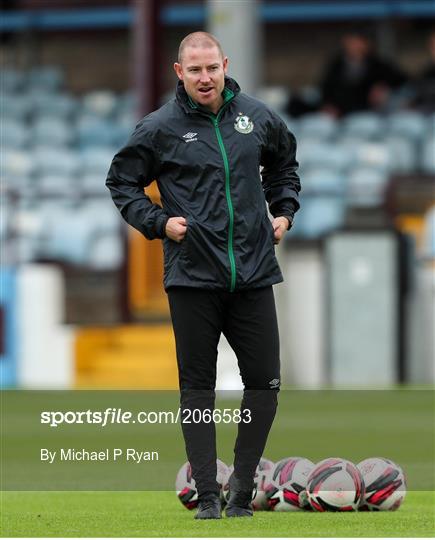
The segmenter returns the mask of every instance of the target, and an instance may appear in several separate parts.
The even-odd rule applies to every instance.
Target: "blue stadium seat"
[[[84,174],[95,174],[100,175],[103,180],[103,184],[106,177],[114,155],[113,148],[101,147],[91,148],[93,147],[87,147],[81,152],[80,156]]]
[[[99,233],[115,232],[119,230],[123,222],[119,213],[108,197],[101,199],[96,198],[92,199],[88,199],[81,209],[82,215],[87,216],[89,220],[93,221],[95,225],[95,230]],[[98,216],[97,220],[94,218]]]
[[[423,171],[429,174],[435,174],[435,134],[427,138],[424,142],[422,148],[422,167]]]
[[[313,114],[308,114],[302,117],[299,122],[299,135],[303,137],[310,137],[314,139],[327,140],[331,139],[337,134],[337,121],[329,115],[322,113],[311,113]]]
[[[2,148],[20,149],[26,147],[30,139],[30,135],[28,127],[26,126],[24,122],[17,121],[11,118],[4,118],[1,122],[1,140]]]
[[[89,173],[81,175],[80,190],[81,194],[92,196],[108,196],[108,191],[105,185],[107,170],[105,174]]]
[[[426,127],[426,119],[423,114],[416,111],[399,111],[390,115],[387,123],[389,135],[405,137],[417,141],[421,140],[425,133]]]
[[[40,197],[51,196],[55,196],[74,197],[80,189],[80,185],[79,178],[57,174],[47,174],[39,177],[35,183],[37,192]]]
[[[63,208],[62,213],[56,212],[48,206],[43,211],[45,214],[45,223],[55,222],[55,226],[47,227],[46,232],[41,247],[41,254],[46,257],[61,261],[72,263],[79,265],[85,265],[88,258],[91,244],[91,239],[94,232],[96,216],[91,220],[81,212],[80,208]]]
[[[2,149],[2,155],[0,161],[0,169],[2,178],[5,177],[15,179],[13,178],[27,177],[33,174],[35,170],[35,164],[31,152],[17,149]]]
[[[40,175],[60,175],[73,176],[79,173],[81,166],[81,160],[77,153],[71,150],[59,148],[57,149],[50,147],[37,147],[33,153],[33,159],[35,160],[36,168]]]
[[[343,129],[346,136],[359,137],[366,139],[377,139],[382,138],[385,132],[385,121],[380,115],[369,112],[359,112],[348,115],[343,121]]]
[[[39,66],[41,67],[36,67],[30,70],[28,74],[28,85],[30,88],[37,89],[48,92],[56,92],[64,85],[64,79],[62,71],[59,67],[51,66]]]
[[[331,195],[341,195],[344,193],[345,185],[345,180],[344,176],[335,170],[321,167],[323,168],[318,168],[309,170],[305,173],[301,174],[301,178],[304,194],[311,195],[315,194],[322,195],[328,194]]]
[[[416,141],[406,136],[392,134],[385,137],[385,143],[388,149],[390,156],[390,171],[394,173],[410,173],[418,170],[419,168],[418,155]]]
[[[85,149],[86,147],[105,146],[105,147],[110,146],[116,148],[118,138],[115,123],[108,120],[85,116],[80,119],[77,124],[77,135],[80,148]]]
[[[4,68],[1,72],[1,82],[2,92],[9,94],[13,94],[20,91],[25,87],[26,81],[26,76],[25,72],[18,70],[10,68]]]
[[[285,110],[287,106],[289,101],[290,93],[287,87],[283,86],[273,86],[269,87],[263,87],[258,89],[256,93],[256,97],[267,105],[276,112],[281,113]]]
[[[424,245],[423,249],[425,256],[429,257],[430,259],[435,260],[435,206],[432,206],[425,215],[424,228]]]
[[[379,142],[364,142],[359,148],[357,154],[357,161],[354,165],[361,166],[365,166],[385,170],[389,169],[390,165],[390,153],[389,149],[383,140]]]
[[[305,196],[301,208],[296,217],[294,230],[292,236],[298,236],[309,239],[319,238],[343,226],[345,217],[345,203],[342,196]]]
[[[297,159],[301,163],[307,168],[327,167],[339,171],[343,171],[350,163],[350,157],[346,150],[341,145],[321,141],[311,138],[303,138],[301,137],[298,142]]]
[[[71,95],[63,93],[61,94],[51,94],[35,92],[29,96],[32,101],[33,109],[34,114],[43,118],[48,117],[71,119],[79,110],[79,103],[77,99]]]
[[[74,140],[74,133],[69,123],[59,118],[51,117],[41,117],[33,123],[31,130],[32,139],[40,144],[55,147],[59,147],[68,146],[72,144]]]
[[[116,270],[121,266],[124,256],[124,251],[123,242],[119,232],[108,232],[106,233],[99,233],[92,238],[88,261],[87,262],[90,268],[101,271]]]
[[[115,93],[107,90],[96,91],[90,92],[83,97],[82,102],[82,106],[84,114],[88,114],[103,118],[108,118],[114,115],[117,108],[117,98]]]
[[[350,172],[347,180],[346,199],[347,203],[354,207],[376,207],[382,204],[384,200],[385,189],[388,181],[388,176],[387,172],[377,168],[361,167]]]
[[[16,121],[26,121],[29,117],[32,111],[32,104],[28,98],[28,96],[23,94],[11,95],[13,94],[4,93],[1,98],[2,100],[2,119],[12,119]]]

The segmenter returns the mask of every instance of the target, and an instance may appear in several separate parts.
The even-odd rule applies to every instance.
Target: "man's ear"
[[[183,80],[183,73],[182,69],[181,64],[180,64],[176,62],[173,67],[174,67],[174,71],[176,72],[177,77],[181,80]]]
[[[228,65],[228,57],[225,57],[223,61],[223,69],[225,74],[227,73]]]

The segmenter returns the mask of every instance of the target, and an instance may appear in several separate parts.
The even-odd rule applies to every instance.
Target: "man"
[[[323,100],[323,110],[335,116],[340,116],[359,111],[368,110],[381,110],[387,106],[392,93],[405,83],[407,79],[406,75],[393,63],[379,57],[373,49],[372,43],[367,32],[360,28],[355,28],[350,30],[343,36],[339,53],[333,57],[327,66],[321,85]]]
[[[173,66],[179,80],[175,98],[142,120],[125,147],[114,158],[106,181],[115,203],[126,220],[150,239],[163,238],[164,258],[164,283],[168,296],[175,335],[183,420],[189,410],[214,410],[217,350],[220,334],[224,333],[235,352],[245,389],[242,403],[243,419],[239,424],[235,449],[234,472],[230,479],[230,499],[225,512],[228,517],[252,516],[251,499],[255,470],[263,451],[276,409],[280,378],[278,333],[272,285],[283,280],[274,253],[274,243],[278,243],[292,223],[300,188],[295,157],[295,140],[279,117],[258,101],[242,93],[234,80],[226,76],[228,62],[217,39],[203,31],[187,35],[180,45],[178,62]],[[219,490],[216,480],[216,449],[214,422],[189,423],[181,421],[186,448],[199,496],[197,519],[221,518]],[[152,203],[143,190],[153,179],[157,180],[163,207]],[[267,214],[265,197],[274,218],[271,224]],[[258,170],[263,165],[262,179]]]

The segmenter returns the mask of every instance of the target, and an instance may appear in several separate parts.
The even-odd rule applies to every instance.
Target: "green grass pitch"
[[[435,492],[409,492],[400,510],[394,512],[325,513],[297,512],[287,513],[257,512],[253,518],[223,519],[219,521],[194,521],[194,512],[184,509],[177,499],[174,492],[6,492],[2,494],[1,514],[2,536],[15,537],[140,537],[145,536],[158,537],[332,537],[432,537],[435,532]]]

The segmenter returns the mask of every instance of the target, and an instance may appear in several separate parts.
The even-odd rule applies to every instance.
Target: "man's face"
[[[216,113],[222,103],[222,98],[221,94],[224,88],[224,77],[227,70],[228,58],[222,58],[217,47],[194,47],[188,46],[184,49],[181,64],[175,63],[174,68],[179,79],[183,81],[185,89],[189,96],[196,102],[201,105],[210,109]]]
[[[346,54],[351,60],[360,61],[364,59],[369,54],[370,46],[368,40],[361,36],[349,34],[343,38],[343,44]]]

